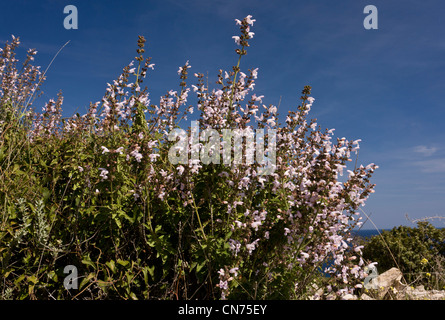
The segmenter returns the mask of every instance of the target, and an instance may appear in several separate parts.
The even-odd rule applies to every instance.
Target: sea
[[[385,230],[391,230],[389,229],[378,229],[380,230],[374,229],[363,229],[358,230],[353,230],[351,234],[356,235],[362,238],[369,238],[378,234]]]

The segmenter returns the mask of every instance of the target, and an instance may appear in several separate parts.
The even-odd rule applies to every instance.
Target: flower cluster
[[[253,26],[254,22],[256,21],[255,19],[251,19],[252,17],[253,16],[249,15],[241,21],[239,19],[235,19],[237,25],[240,25],[241,35],[242,36],[234,36],[232,37],[237,45],[243,46],[242,47],[242,49],[236,49],[237,54],[241,55],[245,55],[246,53],[247,52],[243,49],[246,47],[250,47],[249,46],[248,40],[253,38],[254,34],[255,33],[250,31],[250,27]]]
[[[0,49],[0,119],[10,121],[13,116],[24,116],[22,123],[32,118],[32,113],[29,109],[37,96],[41,85],[45,79],[45,75],[41,73],[40,68],[31,64],[37,52],[35,49],[28,49],[26,59],[23,63],[19,71],[17,67],[17,60],[15,50],[20,45],[20,38],[12,35],[12,43],[6,42],[5,47]]]

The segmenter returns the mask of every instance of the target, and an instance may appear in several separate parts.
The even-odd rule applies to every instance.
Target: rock
[[[321,300],[323,296],[324,292],[323,288],[320,288],[317,284],[313,283],[311,287],[312,287],[312,294],[307,298],[310,300]]]
[[[420,291],[425,291],[425,289],[423,285],[420,285],[416,287],[415,290]]]
[[[400,286],[400,281],[403,276],[402,272],[397,268],[392,268],[387,271],[381,274],[375,278],[371,280],[372,289],[373,288],[377,290],[377,299],[382,299],[388,292],[392,288],[396,288],[397,291]]]
[[[363,293],[360,297],[361,300],[377,300],[375,299],[364,293],[364,295]]]
[[[427,297],[430,300],[445,300],[445,291],[441,290],[432,290]]]
[[[360,300],[374,300],[378,299],[405,300],[445,300],[445,290],[425,290],[424,286],[420,285],[415,288],[402,283],[401,281],[403,276],[402,272],[398,268],[393,268],[372,279],[369,283],[371,288],[369,291],[369,295],[364,293],[360,296]]]
[[[336,300],[337,298],[337,296],[333,293],[331,293],[326,296],[326,300]]]
[[[419,286],[415,288],[409,287],[407,286],[406,290],[403,292],[404,298],[404,299],[411,300],[445,300],[445,291],[443,290],[425,290],[424,286]]]
[[[357,296],[351,294],[347,294],[343,296],[342,299],[343,300],[356,300],[358,299]]]

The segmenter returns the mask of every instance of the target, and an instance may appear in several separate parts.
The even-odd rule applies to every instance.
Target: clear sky
[[[282,117],[297,104],[303,85],[310,85],[315,99],[312,114],[323,128],[336,128],[335,136],[362,140],[358,162],[365,165],[372,162],[380,166],[374,176],[376,190],[363,209],[380,229],[401,225],[413,225],[405,216],[415,219],[430,216],[445,216],[445,19],[445,2],[438,0],[337,0],[288,0],[239,0],[79,1],[69,0],[10,1],[0,0],[0,45],[11,38],[11,34],[21,37],[22,45],[19,54],[24,55],[27,48],[37,48],[36,64],[45,68],[63,44],[70,41],[50,67],[44,87],[44,99],[55,98],[59,90],[64,91],[64,117],[77,112],[84,114],[89,103],[98,101],[104,94],[107,82],[111,82],[135,56],[137,36],[142,34],[147,40],[146,52],[156,65],[145,83],[149,88],[152,102],[159,103],[159,97],[171,89],[177,90],[179,82],[177,71],[188,59],[193,72],[208,73],[210,84],[214,83],[218,69],[229,70],[237,61],[232,37],[240,32],[234,21],[251,14],[256,21],[253,30],[255,35],[241,64],[242,70],[259,67],[259,77],[254,92],[264,96],[263,103],[277,105],[281,98],[280,111]],[[75,5],[78,10],[78,30],[66,30],[62,24],[66,16],[63,12],[65,5]],[[378,8],[378,30],[366,30],[363,25],[365,6],[370,4]],[[434,225],[444,227],[444,220],[435,220]],[[368,221],[363,228],[374,228]]]

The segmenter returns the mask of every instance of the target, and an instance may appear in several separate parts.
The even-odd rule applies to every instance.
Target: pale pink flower
[[[259,226],[261,226],[262,222],[260,221],[255,221],[251,223],[251,227],[257,231]]]
[[[182,175],[185,169],[182,165],[178,166],[176,169],[178,170],[178,174],[181,175]]]
[[[229,273],[234,274],[234,276],[235,278],[238,274],[237,270],[238,272],[239,268],[237,267],[233,267],[235,268],[231,268],[229,271]]]
[[[129,154],[132,156],[136,159],[137,162],[141,162],[141,160],[143,156],[142,154],[138,152],[139,148],[138,148],[134,150]]]
[[[108,178],[108,176],[107,176],[109,172],[109,171],[103,168],[99,168],[99,170],[101,170],[100,176],[102,179],[103,180],[109,179]]]
[[[155,162],[157,157],[161,157],[160,156],[159,154],[150,154],[149,157],[151,162]]]
[[[246,244],[246,248],[248,251],[249,255],[253,252],[258,244],[258,243],[260,239],[256,239],[256,240],[249,244]]]
[[[300,253],[302,257],[303,256],[304,259],[307,259],[309,256],[309,254],[305,252],[301,251]]]
[[[252,15],[248,15],[245,19],[246,19],[246,21],[249,25],[253,26],[253,23],[257,20],[255,19],[251,19],[252,17]]]

